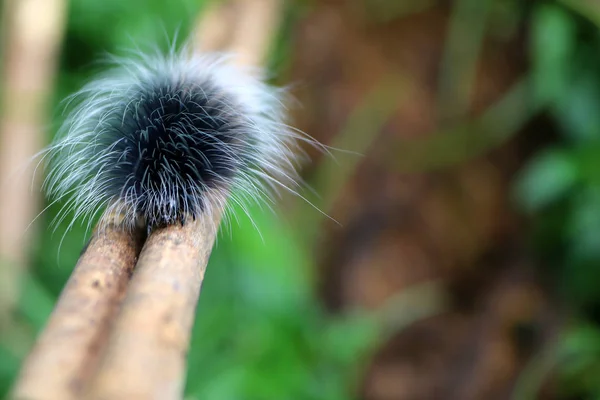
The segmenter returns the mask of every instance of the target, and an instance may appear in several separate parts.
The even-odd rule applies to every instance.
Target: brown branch
[[[62,293],[45,329],[41,334],[23,366],[14,390],[14,399],[53,399],[60,400],[79,399],[81,391],[95,369],[100,351],[107,339],[111,323],[123,297],[137,257],[141,249],[143,240],[142,233],[128,234],[115,225],[109,225],[105,230],[95,233],[75,269]]]
[[[153,399],[168,400],[182,398],[185,373],[185,357],[189,344],[196,306],[207,263],[212,249],[221,213],[213,217],[204,216],[183,226],[175,225],[156,230],[148,239],[141,254],[121,311],[110,337],[109,342],[98,372],[92,382],[86,399],[100,400]]]

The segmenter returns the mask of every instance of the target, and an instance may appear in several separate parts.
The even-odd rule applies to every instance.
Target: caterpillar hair
[[[44,186],[50,197],[64,201],[65,205],[57,216],[58,224],[73,210],[75,217],[92,217],[99,209],[106,208],[106,215],[118,216],[125,227],[130,229],[142,222],[149,228],[177,223],[182,223],[216,207],[225,208],[228,200],[241,205],[246,214],[245,202],[261,199],[271,200],[273,189],[284,188],[297,194],[298,182],[295,171],[298,159],[298,140],[317,143],[304,134],[286,125],[283,101],[285,91],[266,85],[259,73],[234,65],[229,58],[218,55],[195,55],[185,50],[164,53],[138,54],[126,58],[113,57],[110,69],[89,83],[69,99],[74,108],[67,117],[54,142],[47,150],[50,160],[50,168]]]

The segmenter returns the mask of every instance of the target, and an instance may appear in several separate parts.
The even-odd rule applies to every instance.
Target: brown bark
[[[86,398],[96,400],[104,399],[117,400],[155,399],[160,400],[181,399],[185,374],[185,360],[189,344],[195,309],[206,267],[214,242],[220,215],[202,217],[183,226],[174,225],[157,230],[151,234],[144,246],[120,313],[116,321],[98,371],[91,384]]]
[[[110,327],[124,295],[138,255],[142,246],[143,238],[141,233],[130,234],[123,231],[121,227],[110,225],[103,230],[95,232],[64,289],[48,322],[24,364],[14,390],[14,399],[53,399],[60,400],[79,399],[83,388],[93,372],[99,356],[108,336]]]

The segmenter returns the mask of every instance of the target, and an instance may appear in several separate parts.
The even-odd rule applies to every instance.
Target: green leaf
[[[549,149],[538,154],[526,167],[517,179],[516,188],[516,198],[517,202],[524,210],[529,212],[538,210],[562,198],[575,184],[579,177],[579,172],[576,164],[567,152],[556,149]]]
[[[532,40],[531,44],[532,64],[532,73],[535,89],[536,100],[542,103],[556,100],[565,90],[569,82],[569,74],[575,40],[575,26],[573,20],[559,7],[548,4],[540,5],[534,14],[532,25]]]

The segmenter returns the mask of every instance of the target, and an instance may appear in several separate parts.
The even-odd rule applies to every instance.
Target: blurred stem
[[[441,284],[437,282],[427,282],[404,289],[387,300],[385,304],[375,313],[375,317],[382,328],[384,339],[387,340],[408,327],[417,321],[436,315],[445,310],[450,302]]]
[[[0,222],[0,330],[3,321],[8,322],[18,300],[22,271],[27,264],[27,255],[29,244],[28,225],[33,221],[38,208],[38,197],[30,187],[34,179],[34,165],[30,158],[43,147],[45,128],[47,124],[47,108],[56,68],[58,51],[62,40],[66,7],[66,0],[31,0],[23,1],[11,0],[4,3],[3,18],[6,23],[4,32],[6,39],[4,45],[0,124]]]
[[[403,140],[390,147],[390,151],[386,158],[397,169],[405,172],[412,171],[425,171],[459,163],[481,155],[505,142],[515,134],[538,112],[545,107],[545,103],[535,102],[532,98],[532,87],[529,77],[524,77],[515,83],[503,97],[485,111],[481,117],[472,121],[462,123],[453,128],[436,132],[419,139],[409,140]]]
[[[596,26],[600,28],[600,3],[596,0],[559,0],[559,3],[563,4],[566,7],[579,14],[583,17],[593,22]]]
[[[376,336],[369,346],[363,360],[361,370],[357,373],[353,392],[358,392],[362,383],[360,377],[365,375],[365,368],[370,364],[370,360],[381,346],[416,322],[438,315],[446,311],[450,302],[444,288],[439,282],[430,281],[411,286],[400,291],[386,300],[384,304],[377,309],[362,316],[366,320],[375,327]]]
[[[398,18],[404,18],[416,13],[422,12],[436,5],[437,0],[406,0],[400,1],[378,0],[371,0],[363,6],[366,7],[366,13],[377,22],[386,22]]]
[[[513,400],[533,400],[537,399],[545,377],[547,377],[550,372],[557,364],[557,352],[558,344],[563,340],[561,338],[550,343],[544,349],[535,355],[524,368],[517,380],[511,398]]]
[[[363,97],[361,102],[349,116],[344,127],[331,143],[332,151],[332,157],[324,157],[318,168],[314,181],[315,191],[322,197],[314,203],[325,213],[331,210],[337,197],[356,169],[360,162],[371,146],[373,142],[385,125],[401,106],[405,102],[410,100],[411,82],[401,74],[387,75]],[[307,237],[314,237],[313,233],[317,230],[322,217],[319,213],[310,213],[310,219],[303,213],[299,213],[302,225],[306,226]],[[338,162],[337,156],[344,153],[344,163]],[[349,157],[347,153],[352,153]]]
[[[259,66],[263,64],[273,41],[274,34],[277,30],[282,16],[283,0],[229,0],[215,3],[211,8],[201,14],[197,30],[194,36],[196,47],[199,51],[221,51],[225,50],[235,55],[235,59],[240,65],[249,66]]]
[[[409,83],[398,75],[384,77],[367,95],[362,102],[350,115],[342,131],[335,138],[332,144],[333,148],[355,153],[352,162],[346,162],[342,165],[338,164],[334,152],[333,157],[328,157],[319,168],[319,174],[317,180],[317,187],[323,195],[322,205],[329,210],[342,188],[356,169],[361,159],[368,151],[376,137],[385,125],[400,107],[400,102],[408,99],[407,94],[399,99],[399,93],[409,93],[406,87]]]
[[[450,18],[447,37],[440,67],[440,76],[438,102],[438,111],[441,121],[452,120],[465,116],[469,110],[473,92],[479,58],[485,33],[487,18],[492,0],[457,0]]]

